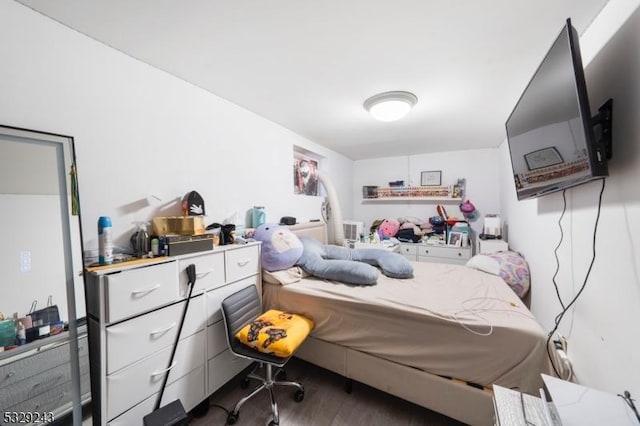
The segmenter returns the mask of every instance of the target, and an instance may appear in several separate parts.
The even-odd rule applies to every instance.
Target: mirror
[[[47,423],[53,420],[73,420],[74,425],[82,425],[82,406],[90,402],[88,348],[86,330],[81,228],[73,138],[66,136],[4,126],[0,126],[0,231],[4,237],[0,249],[0,312],[5,317],[0,322],[0,403],[4,413],[0,423]]]

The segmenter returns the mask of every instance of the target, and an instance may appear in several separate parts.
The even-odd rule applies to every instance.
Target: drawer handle
[[[177,363],[177,361],[174,361],[170,366],[163,370],[151,373],[151,377],[155,377],[163,374],[171,370]]]
[[[10,378],[16,374],[16,372],[12,370],[13,371],[9,371],[6,376],[6,378]]]
[[[135,290],[131,292],[132,295],[136,295],[144,293],[148,293],[153,291],[161,287],[161,285],[159,284],[155,284],[155,285],[149,288],[140,290]]]
[[[215,271],[212,269],[209,270],[205,271],[196,273],[196,276],[199,278],[205,277],[206,276]]]
[[[47,380],[38,382],[36,383],[32,386],[32,390],[33,390],[46,383],[49,384],[53,384],[57,382],[65,376],[62,374],[60,374],[56,376]]]
[[[169,326],[159,329],[154,330],[149,333],[151,335],[149,336],[154,336],[158,334],[163,334],[167,332],[176,326],[176,322],[174,322],[169,325]]]
[[[243,260],[240,260],[237,262],[238,266],[243,267],[250,263],[251,261],[251,259],[247,259]]]

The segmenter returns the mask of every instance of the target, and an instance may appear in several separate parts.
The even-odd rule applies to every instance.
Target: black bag
[[[50,295],[47,302],[47,307],[39,310],[35,310],[36,305],[38,301],[33,301],[31,310],[29,314],[31,318],[33,327],[46,326],[60,321],[59,312],[57,305],[54,305],[52,301],[52,296]]]
[[[37,303],[36,299],[33,302],[28,315],[31,320],[31,327],[26,329],[25,332],[26,342],[28,343],[41,338],[49,336],[51,333],[51,325],[61,322],[60,321],[59,311],[57,305],[54,305],[52,301],[52,296],[50,295],[47,302],[47,307],[39,310],[35,310]]]

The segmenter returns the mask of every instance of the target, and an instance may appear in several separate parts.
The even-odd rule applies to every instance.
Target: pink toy
[[[393,237],[397,234],[400,227],[399,221],[393,218],[388,218],[383,220],[379,227],[379,231],[382,233],[382,237],[388,238]]]

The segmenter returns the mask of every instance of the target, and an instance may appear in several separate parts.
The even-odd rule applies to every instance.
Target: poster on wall
[[[294,162],[293,166],[294,178],[293,182],[294,186],[294,193],[299,194],[317,196],[318,194],[318,182],[317,177],[318,161],[310,157],[298,153],[294,153]]]

